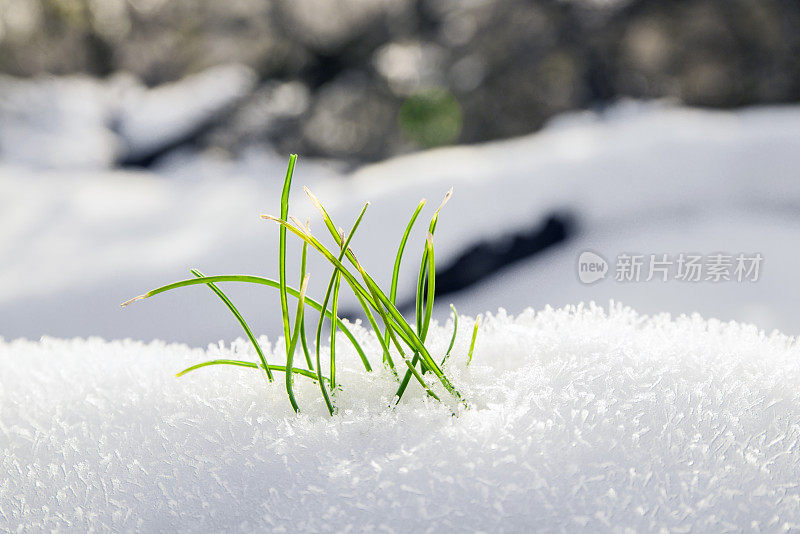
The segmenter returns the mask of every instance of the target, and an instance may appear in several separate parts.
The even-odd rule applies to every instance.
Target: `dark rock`
[[[537,226],[504,236],[498,241],[478,243],[465,250],[454,260],[444,267],[436,270],[435,295],[438,296],[460,291],[519,261],[531,258],[552,246],[562,242],[574,233],[574,218],[567,214],[552,214]]]

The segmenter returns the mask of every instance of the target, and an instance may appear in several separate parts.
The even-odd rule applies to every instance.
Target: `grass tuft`
[[[269,381],[273,381],[273,372],[283,372],[288,399],[295,413],[301,411],[293,390],[294,376],[302,376],[316,381],[331,417],[336,413],[335,392],[341,387],[336,380],[336,332],[340,330],[354,347],[367,373],[373,370],[364,351],[345,324],[338,317],[338,295],[343,282],[355,295],[383,352],[383,364],[394,373],[400,383],[393,402],[399,403],[412,378],[418,382],[429,397],[441,400],[423,375],[432,376],[453,398],[464,406],[469,405],[442,370],[454,346],[458,327],[458,314],[451,304],[454,317],[453,332],[448,349],[440,365],[436,363],[425,344],[431,321],[435,292],[435,268],[434,235],[440,212],[454,192],[450,189],[430,220],[417,279],[415,323],[413,327],[396,307],[399,272],[408,239],[413,227],[425,204],[424,199],[417,205],[401,237],[392,271],[391,285],[387,295],[358,261],[349,245],[365,214],[368,203],[363,208],[347,234],[336,225],[317,197],[305,186],[304,191],[321,216],[326,228],[336,244],[337,254],[327,247],[313,234],[308,221],[304,224],[289,215],[289,196],[297,156],[291,154],[280,198],[280,216],[262,215],[262,219],[276,222],[279,226],[278,261],[279,267],[278,280],[249,275],[206,276],[195,268],[191,272],[195,278],[180,281],[157,288],[124,302],[122,306],[182,287],[205,284],[223,301],[239,323],[256,351],[260,363],[223,359],[218,359],[196,364],[180,372],[177,376],[211,365],[229,365],[264,370]],[[285,365],[270,365],[250,326],[239,311],[217,284],[223,282],[255,283],[279,290],[286,359]],[[321,304],[306,295],[309,277],[306,271],[307,252],[309,247],[323,256],[333,268],[324,298]],[[286,270],[287,233],[295,235],[302,243],[299,290],[288,286]],[[305,309],[306,305],[320,312],[314,339],[315,367],[312,360],[305,329]],[[321,362],[322,327],[326,319],[330,322],[329,361],[329,377],[324,377]],[[408,367],[402,379],[397,375],[392,355],[392,348]],[[294,367],[294,357],[299,345],[302,349],[308,369]],[[471,362],[478,330],[479,316],[475,322],[466,364]],[[289,311],[288,296],[298,299],[293,323]]]

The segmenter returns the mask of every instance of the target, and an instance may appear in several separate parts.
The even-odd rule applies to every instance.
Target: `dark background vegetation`
[[[191,139],[194,144],[235,153],[248,143],[266,143],[281,151],[359,162],[370,161],[428,146],[477,142],[531,133],[555,114],[568,110],[599,107],[620,98],[672,98],[687,105],[726,108],[755,104],[792,102],[800,99],[800,3],[795,0],[627,1],[325,0],[0,0],[0,71],[18,77],[82,73],[101,78],[122,71],[131,73],[148,85],[164,84],[221,63],[243,63],[256,71],[260,83],[239,104]]]

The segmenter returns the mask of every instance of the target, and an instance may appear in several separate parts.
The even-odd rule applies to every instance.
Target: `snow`
[[[109,167],[121,151],[117,139],[107,126],[109,115],[105,106],[105,92],[99,83],[84,77],[46,78],[33,83],[0,74],[0,155],[4,162],[40,168],[61,167],[84,169]]]
[[[531,136],[479,145],[446,148],[407,155],[349,172],[341,163],[301,158],[295,175],[291,214],[324,229],[300,187],[309,184],[340,226],[347,227],[368,199],[372,204],[351,248],[380,284],[387,284],[396,245],[408,217],[421,197],[429,199],[423,222],[452,185],[457,192],[441,215],[435,239],[438,265],[445,265],[474,243],[531,227],[553,213],[567,213],[577,220],[577,235],[534,258],[516,263],[472,288],[439,300],[434,316],[445,322],[450,300],[462,311],[460,334],[447,371],[472,406],[466,410],[429,401],[415,384],[397,408],[388,408],[396,383],[385,369],[366,375],[343,337],[338,345],[341,413],[329,419],[316,385],[301,377],[295,380],[301,415],[292,414],[280,374],[271,386],[254,370],[214,367],[174,379],[174,372],[211,357],[257,359],[245,340],[193,348],[242,334],[237,324],[207,287],[184,288],[120,310],[119,303],[152,287],[186,277],[193,266],[210,274],[251,273],[275,277],[277,229],[257,216],[276,212],[287,157],[253,146],[234,159],[190,148],[171,151],[148,170],[116,170],[118,161],[144,159],[181,140],[252,90],[253,72],[235,64],[210,70],[164,87],[148,89],[122,75],[101,82],[83,78],[0,79],[0,337],[0,434],[0,531],[253,531],[345,531],[349,530],[494,531],[787,531],[800,529],[800,353],[796,340],[775,332],[800,333],[797,236],[800,229],[800,106],[764,107],[734,111],[695,110],[664,103],[622,102],[605,111],[567,114]],[[761,253],[765,262],[758,282],[616,282],[612,262],[620,253],[666,254]],[[231,283],[226,290],[259,333],[273,338],[280,330],[276,291]],[[422,222],[410,242],[401,273],[400,299],[412,292],[426,225]],[[612,263],[607,278],[586,286],[577,278],[576,261],[587,250]],[[310,255],[311,295],[320,296],[331,270],[324,260]],[[465,363],[473,315],[506,308],[483,319],[472,366]],[[449,321],[429,334],[431,353],[441,358],[453,326]],[[618,305],[548,308],[613,299],[632,306],[649,317]],[[376,341],[355,325],[374,363],[380,359]],[[283,345],[263,339],[271,362],[279,363]],[[354,298],[343,292],[341,309],[355,310]]]
[[[120,108],[117,112],[118,132],[127,148],[127,158],[135,160],[158,152],[160,148],[181,140],[201,126],[214,120],[218,114],[231,108],[239,100],[246,96],[255,87],[256,75],[249,67],[234,64],[216,66],[173,83],[147,90],[136,83],[120,84]],[[187,94],[190,98],[187,105]]]
[[[500,142],[427,151],[364,167],[348,176],[339,164],[300,157],[295,176],[291,212],[302,220],[309,216],[316,233],[325,230],[300,188],[309,184],[340,226],[348,227],[366,200],[372,203],[352,247],[379,283],[388,285],[395,248],[407,219],[421,197],[430,201],[408,246],[400,282],[400,300],[412,294],[426,220],[451,185],[456,193],[441,214],[436,235],[437,264],[445,265],[471,244],[535,225],[552,212],[566,212],[576,217],[579,232],[572,240],[530,261],[518,263],[470,290],[441,298],[435,316],[444,320],[451,299],[463,313],[475,314],[503,307],[512,311],[593,300],[604,303],[613,297],[646,312],[699,313],[707,317],[756,323],[761,328],[800,333],[799,288],[794,267],[800,259],[792,246],[800,226],[796,208],[800,200],[800,106],[766,107],[732,111],[702,111],[658,103],[623,102],[603,113],[585,112],[564,116],[537,134]],[[277,229],[257,216],[276,212],[287,157],[253,149],[233,162],[212,154],[183,151],[163,159],[152,171],[60,168],[44,169],[0,159],[0,334],[7,338],[74,335],[178,341],[196,346],[241,335],[238,325],[206,288],[188,288],[120,311],[117,304],[156,286],[186,277],[193,266],[207,273],[249,273],[275,277]],[[761,279],[755,284],[616,283],[611,278],[586,287],[577,280],[575,262],[582,251],[593,250],[611,262],[622,251],[650,254],[761,252],[765,259]],[[281,331],[275,292],[232,285],[227,289],[258,332],[274,335]],[[316,254],[310,254],[310,295],[322,294],[331,269]],[[345,291],[342,309],[356,311],[357,303]]]
[[[502,311],[483,320],[471,367],[465,365],[471,319],[461,317],[458,341],[447,370],[472,407],[453,416],[447,407],[427,400],[415,385],[397,408],[386,408],[395,386],[387,371],[365,374],[345,342],[336,347],[343,364],[339,416],[328,418],[316,385],[300,377],[296,381],[301,416],[292,416],[281,379],[271,386],[254,370],[215,367],[175,379],[172,373],[193,362],[220,356],[256,359],[245,341],[201,350],[175,344],[46,338],[38,342],[0,340],[0,530],[287,531],[554,531],[593,532],[608,530],[725,532],[730,530],[787,531],[800,528],[800,353],[795,340],[779,334],[766,335],[752,326],[690,317],[645,317],[617,304],[609,310],[585,306],[508,316]],[[449,340],[450,324],[431,330],[431,353],[440,355]],[[368,342],[371,361],[379,359],[375,340]],[[280,346],[270,348],[268,359],[279,363]]]
[[[254,87],[256,74],[243,65],[231,64],[213,67],[175,82],[154,88],[147,88],[131,75],[120,73],[106,80],[98,80],[87,76],[53,77],[22,79],[0,75],[0,158],[5,163],[36,169],[77,169],[82,171],[111,168],[115,162],[145,158],[172,144],[186,139],[200,127],[212,121],[229,109]]]
[[[796,271],[800,256],[795,248],[786,244],[795,242],[800,232],[800,219],[789,213],[749,213],[728,209],[709,209],[704,212],[685,213],[665,223],[662,219],[643,223],[634,228],[613,224],[580,234],[572,240],[537,257],[509,267],[490,279],[464,292],[444,297],[438,304],[441,313],[446,313],[445,304],[452,301],[461,313],[475,314],[501,306],[516,314],[532,304],[559,306],[587,300],[606,303],[613,298],[646,313],[668,312],[674,315],[697,312],[704,316],[738,320],[794,334],[800,331],[800,312],[790,304],[800,299],[800,288]],[[672,262],[681,253],[719,253],[760,253],[764,258],[758,281],[682,282],[671,279],[664,283],[657,278],[649,282],[643,281],[647,277],[646,264],[643,269],[641,283],[615,281],[614,262],[618,255],[636,253],[646,255],[670,254]],[[611,265],[606,278],[591,285],[581,283],[577,275],[577,258],[586,250],[599,252]]]

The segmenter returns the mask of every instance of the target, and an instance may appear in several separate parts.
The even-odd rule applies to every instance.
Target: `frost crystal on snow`
[[[0,530],[291,531],[323,530],[446,531],[592,531],[618,529],[716,532],[749,528],[772,532],[800,525],[800,350],[792,339],[776,334],[768,336],[750,326],[691,318],[644,317],[616,305],[609,312],[590,306],[508,316],[502,311],[483,323],[471,367],[465,367],[471,320],[465,317],[447,371],[473,407],[454,418],[446,407],[430,401],[415,387],[395,410],[386,407],[396,386],[389,372],[364,373],[342,343],[340,415],[329,419],[315,384],[297,378],[296,396],[304,412],[293,416],[280,381],[266,387],[263,376],[245,368],[208,368],[175,380],[173,372],[209,356],[255,357],[244,342],[205,351],[174,345],[91,339],[0,342]],[[432,353],[443,352],[449,341],[448,327],[434,327],[429,336]],[[370,359],[380,360],[376,344]]]

